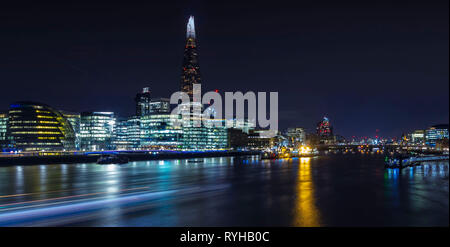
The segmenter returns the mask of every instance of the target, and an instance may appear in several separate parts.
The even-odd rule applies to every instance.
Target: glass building
[[[116,125],[114,129],[114,136],[113,145],[115,149],[120,150],[126,150],[129,148],[128,133],[128,120],[126,119],[117,119]]]
[[[132,116],[127,119],[127,132],[128,150],[135,150],[140,148],[141,132],[141,118],[137,116]]]
[[[197,117],[195,113],[190,113],[191,115],[185,119],[181,119],[182,125],[182,137],[181,135],[182,149],[185,150],[220,150],[228,148],[228,132],[223,119],[209,119],[206,121],[202,121],[201,115]],[[196,121],[199,121],[197,126]]]
[[[81,112],[80,131],[80,144],[81,150],[90,151],[109,150],[114,149],[113,142],[114,135],[114,131],[116,120],[113,112]]]
[[[187,26],[186,41],[184,53],[182,72],[181,79],[181,91],[187,93],[190,97],[192,101],[193,95],[193,84],[201,84],[200,68],[199,66],[198,57],[195,28],[194,17],[190,16]]]
[[[31,102],[18,102],[10,105],[7,135],[10,141],[12,148],[18,151],[54,151],[75,150],[75,133],[70,123],[59,111],[55,110],[48,106],[43,104]]]
[[[60,111],[67,120],[68,120],[72,127],[75,133],[75,147],[78,151],[80,148],[80,113],[76,113],[64,111]]]
[[[222,150],[227,149],[229,144],[228,141],[228,132],[224,122],[224,120],[218,119],[209,119],[211,120],[207,120],[207,124],[202,128],[205,128],[206,138],[207,142],[206,143],[206,148],[204,149],[211,150]]]
[[[142,92],[137,94],[135,98],[136,108],[136,115],[139,116],[144,116],[150,114],[150,101],[151,103],[150,92],[149,87],[144,87],[146,88],[143,88]]]
[[[169,114],[151,114],[153,115],[142,116],[140,123],[140,145],[141,149],[175,149],[173,150],[181,149],[182,144],[181,139],[182,134],[182,130],[181,126],[176,126],[175,122],[178,120],[178,116]]]

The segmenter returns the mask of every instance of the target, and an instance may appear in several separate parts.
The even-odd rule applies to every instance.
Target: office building
[[[81,112],[80,131],[80,144],[81,150],[88,151],[94,151],[109,150],[114,149],[113,142],[114,133],[114,129],[116,122],[113,112]]]
[[[135,98],[136,110],[136,116],[142,116],[149,115],[150,113],[150,107],[151,97],[149,87],[144,87],[146,88],[143,88],[142,92],[137,94]]]
[[[58,111],[45,104],[30,102],[18,102],[10,105],[7,133],[11,147],[17,151],[64,151],[75,150],[75,133],[69,121]]]
[[[325,144],[330,144],[334,142],[333,131],[333,129],[329,120],[327,117],[324,117],[317,125],[316,131],[317,129],[317,135],[319,136],[320,142],[320,143]]]
[[[154,114],[148,115],[142,117],[140,121],[140,145],[141,149],[151,150],[156,149],[166,149],[177,150],[181,149],[182,144],[181,140],[182,130],[181,126],[176,126],[175,122],[178,120],[178,116],[169,114]]]
[[[75,146],[76,150],[79,150],[80,148],[80,113],[69,112],[65,111],[60,111],[63,115],[69,122],[70,123],[75,134]]]

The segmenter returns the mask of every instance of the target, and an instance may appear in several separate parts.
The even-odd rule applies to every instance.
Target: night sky
[[[195,18],[199,49],[203,91],[217,89],[221,92],[230,91],[279,91],[280,127],[300,126],[312,131],[319,120],[325,115],[329,117],[336,134],[347,136],[374,136],[377,128],[381,136],[399,136],[404,132],[449,122],[449,7],[446,1],[407,1],[394,3],[375,1],[346,2],[342,1],[297,1],[292,3],[280,1],[255,1],[246,3],[230,1],[191,1],[156,3],[94,3],[20,3],[16,5],[2,5],[0,9],[0,110],[7,110],[11,102],[22,100],[38,101],[60,109],[72,111],[113,111],[124,117],[134,114],[134,96],[142,87],[149,86],[154,97],[168,97],[179,88],[187,18],[192,14]]]

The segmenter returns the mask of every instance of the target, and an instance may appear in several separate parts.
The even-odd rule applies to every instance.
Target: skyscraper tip
[[[195,31],[194,16],[191,15],[189,18],[189,20],[187,26],[187,38],[195,38]]]

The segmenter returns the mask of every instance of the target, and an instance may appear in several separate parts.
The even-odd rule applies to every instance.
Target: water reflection
[[[418,179],[422,179],[427,177],[442,178],[448,178],[449,174],[449,169],[448,163],[442,162],[427,162],[421,165],[414,167],[410,167],[402,169],[385,169],[385,177],[386,181],[394,182],[395,183],[400,177],[411,180]]]
[[[79,226],[293,226],[448,226],[448,162],[430,162],[420,166],[400,170],[384,169],[384,159],[365,155],[330,156],[273,160],[261,160],[256,156],[248,157],[199,158],[192,159],[132,162],[126,165],[73,164],[61,165],[0,167],[0,225],[22,225],[22,221],[14,222],[1,221],[16,212],[18,218],[26,214],[31,215],[37,208],[43,215],[55,214],[55,218],[43,218],[36,214],[38,221],[47,225],[65,225],[69,223]],[[80,207],[90,205],[89,210],[80,212]],[[68,211],[57,211],[54,206]],[[56,223],[56,218],[65,220]]]
[[[315,204],[314,191],[314,183],[312,179],[310,158],[300,158],[300,163],[298,169],[298,180],[296,190],[296,196],[297,196],[295,204],[294,223],[295,226],[320,226],[320,214],[318,209]]]

